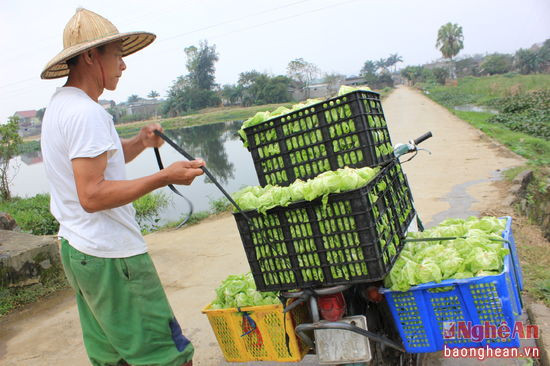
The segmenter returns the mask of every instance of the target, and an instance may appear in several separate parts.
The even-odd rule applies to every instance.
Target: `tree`
[[[199,48],[192,46],[185,48],[187,59],[186,66],[189,73],[184,76],[179,76],[173,83],[168,93],[168,97],[161,109],[163,114],[169,116],[174,116],[179,115],[188,111],[219,105],[221,101],[215,89],[217,86],[215,83],[215,69],[214,64],[218,60],[218,56],[215,50],[215,45],[209,46],[205,40],[204,42],[200,42]]]
[[[377,63],[371,60],[367,60],[364,65],[360,72],[361,75],[371,74],[375,74],[377,70]]]
[[[302,58],[298,58],[289,62],[287,66],[287,74],[290,78],[298,83],[298,86],[304,90],[305,97],[308,98],[310,94],[309,90],[309,86],[314,79],[320,74],[320,69],[314,64],[306,61]]]
[[[387,67],[389,66],[388,61],[388,59],[380,58],[379,60],[375,62],[376,66],[377,66],[377,70],[382,70],[383,74],[385,72],[388,72]]]
[[[446,80],[447,72],[444,68],[440,68],[438,67],[431,70],[433,75],[433,77],[437,83],[444,85]]]
[[[129,96],[127,102],[130,103],[134,103],[138,101],[140,100],[138,99],[140,99],[138,95],[134,94],[133,94]]]
[[[480,68],[482,73],[492,75],[499,74],[503,74],[509,72],[512,68],[512,57],[508,55],[500,54],[496,53],[485,57],[481,63]]]
[[[44,114],[46,110],[46,108],[42,108],[38,110],[36,114],[36,117],[42,122]]]
[[[403,58],[396,53],[395,54],[391,54],[387,60],[388,66],[389,67],[395,66],[393,71],[396,72],[396,68],[397,68],[396,64],[402,62],[403,62]]]
[[[365,79],[366,84],[370,87],[375,89],[379,89],[383,88],[387,86],[393,86],[393,80],[387,69],[388,63],[388,59],[381,58],[377,61],[367,60],[364,65],[360,72],[361,77]]]
[[[292,81],[290,78],[281,75],[273,77],[267,74],[253,70],[248,72],[244,72],[239,75],[238,86],[242,93],[242,103],[244,106],[257,105],[272,103],[280,103],[290,101],[291,97],[289,91],[289,87]]]
[[[212,90],[215,86],[215,68],[214,64],[219,60],[218,55],[216,52],[215,45],[209,46],[207,41],[201,41],[198,49],[194,46],[187,47],[184,51],[187,57],[187,61],[186,65],[189,72],[188,74],[191,87],[206,90]]]
[[[422,76],[424,67],[420,66],[409,66],[401,70],[401,75],[406,78],[409,82],[409,84],[414,85]]]
[[[537,52],[529,49],[521,49],[515,52],[514,61],[516,66],[522,74],[527,74],[534,73],[538,71],[540,66],[540,60]]]
[[[153,90],[151,90],[151,91],[148,95],[147,97],[150,98],[155,99],[159,97],[160,95],[157,91]]]
[[[463,42],[464,38],[463,36],[462,27],[457,24],[449,23],[439,27],[436,44],[436,48],[439,49],[443,56],[445,58],[450,60],[449,69],[449,75],[451,79],[456,79],[456,75],[454,71],[453,57],[454,57],[462,50],[464,46]]]
[[[328,73],[324,75],[323,82],[327,84],[327,88],[329,92],[329,93],[334,94],[336,93],[339,86],[345,78],[345,75],[340,74],[336,73],[332,73],[328,74]]]
[[[0,125],[0,197],[4,200],[11,200],[10,186],[11,180],[9,177],[9,172],[10,160],[17,155],[19,146],[23,141],[18,133],[19,123],[19,118],[16,116],[11,116],[6,124]]]
[[[243,89],[242,87],[238,85],[227,84],[222,86],[222,88],[220,93],[223,98],[227,104],[232,105],[239,103],[241,101],[243,93]]]

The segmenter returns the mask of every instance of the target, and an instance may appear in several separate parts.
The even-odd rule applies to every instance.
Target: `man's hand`
[[[163,129],[159,123],[154,123],[143,127],[140,131],[138,136],[145,149],[146,147],[160,147],[165,141],[154,133],[155,130],[158,130],[163,133]]]
[[[204,171],[200,168],[205,166],[205,161],[198,159],[191,161],[179,161],[172,164],[163,170],[161,171],[165,174],[166,184],[190,185],[197,176],[204,174]]]

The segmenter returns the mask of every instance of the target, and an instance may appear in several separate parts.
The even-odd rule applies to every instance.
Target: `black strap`
[[[200,167],[204,172],[225,196],[249,222],[250,220],[244,212],[240,208],[238,205],[219,183],[217,180],[210,172],[206,167]],[[189,154],[159,130],[154,130],[154,133],[163,139],[177,151],[189,160],[194,160],[196,159]]]
[[[233,205],[239,212],[249,223],[253,227],[255,227],[253,221],[250,219],[233,199],[229,193],[227,193],[214,176],[210,172],[206,167],[200,167],[204,172],[224,195]],[[193,157],[174,142],[159,130],[154,130],[154,133],[165,141],[177,151],[189,160],[195,160],[195,158]],[[272,243],[273,239],[270,233],[268,231],[269,241],[264,230],[257,230],[266,242],[274,251],[280,255],[281,253],[277,250],[276,246]],[[157,148],[155,148],[155,153],[157,157],[157,162],[159,163],[159,167],[163,169],[161,160],[160,159],[160,154]],[[183,197],[173,186],[169,185],[170,189],[179,195]],[[186,219],[185,223],[189,219]],[[184,224],[180,224],[179,227]]]
[[[172,191],[173,192],[181,197],[186,201],[189,206],[189,212],[186,218],[179,224],[178,224],[176,228],[178,229],[185,225],[188,222],[192,215],[194,210],[192,202],[186,197],[182,194],[171,184],[167,185]],[[164,168],[160,154],[159,149],[155,147],[154,151],[158,165],[160,170],[163,170]]]

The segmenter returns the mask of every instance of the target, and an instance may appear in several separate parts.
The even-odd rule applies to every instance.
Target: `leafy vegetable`
[[[407,242],[394,266],[385,280],[385,286],[397,291],[406,291],[412,286],[429,282],[439,282],[443,280],[452,278],[457,279],[500,274],[503,269],[503,261],[509,250],[505,249],[502,242],[494,239],[502,239],[501,234],[505,227],[505,220],[492,217],[470,217],[466,219],[447,219],[437,226],[422,232],[408,234],[408,238],[417,238],[460,237],[453,240]]]
[[[327,171],[305,182],[299,179],[287,187],[267,185],[265,187],[257,186],[249,186],[233,194],[233,198],[243,210],[251,210],[255,209],[262,213],[274,207],[279,206],[286,207],[291,203],[303,200],[311,201],[322,196],[326,201],[328,198],[328,194],[343,192],[356,189],[364,186],[372,180],[378,172],[380,168],[371,168],[367,167],[356,169],[346,167],[333,171]]]
[[[216,290],[216,297],[211,306],[212,309],[219,309],[251,306],[277,304],[280,302],[275,292],[260,292],[256,290],[256,286],[253,277],[251,273],[248,273],[240,275],[231,275],[226,278]]]

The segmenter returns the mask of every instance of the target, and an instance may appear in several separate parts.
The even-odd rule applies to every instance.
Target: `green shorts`
[[[155,268],[148,253],[125,258],[101,258],[87,255],[73,248],[66,240],[61,239],[61,256],[64,269],[69,282],[76,292],[76,297],[85,345],[90,360],[93,366],[115,366],[126,362],[131,365],[140,366],[180,366],[191,360],[194,352],[193,345],[185,338],[169,304]]]

